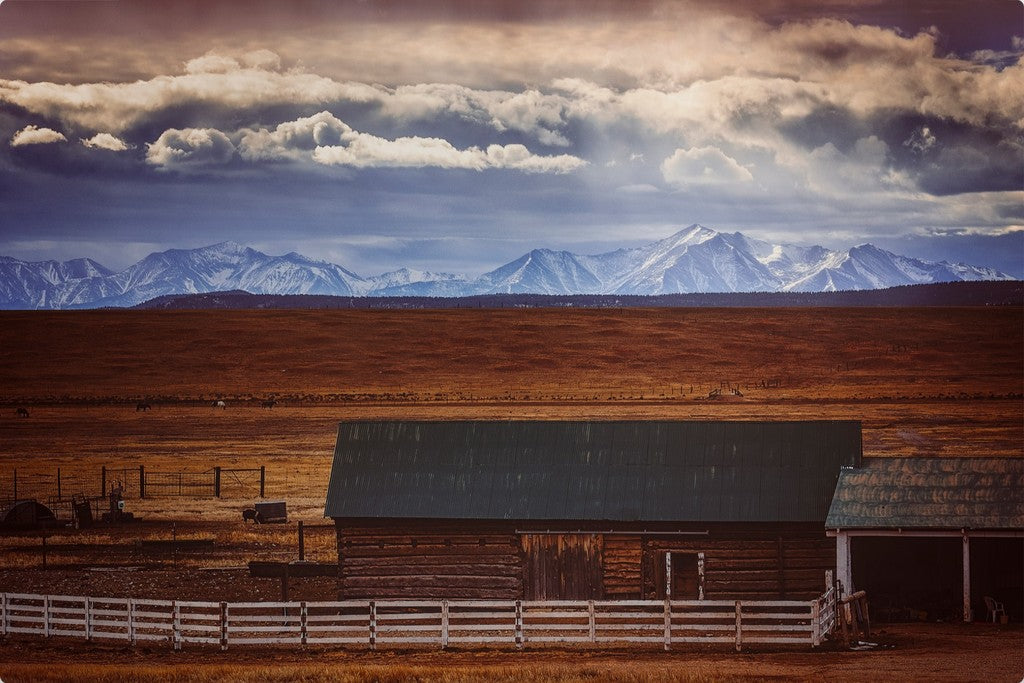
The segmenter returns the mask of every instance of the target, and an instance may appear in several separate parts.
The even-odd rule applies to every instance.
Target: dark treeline
[[[908,307],[933,306],[1024,306],[1024,281],[987,282],[959,282],[904,286],[877,290],[805,293],[780,292],[671,294],[650,296],[632,295],[585,295],[493,294],[463,297],[355,297],[316,295],[263,295],[237,291],[162,296],[133,307],[139,309],[188,310],[205,309],[486,309],[521,308],[728,307]]]

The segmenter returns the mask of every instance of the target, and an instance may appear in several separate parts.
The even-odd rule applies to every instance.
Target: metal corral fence
[[[266,466],[242,468],[213,467],[204,471],[155,471],[140,465],[132,467],[102,467],[91,474],[64,471],[59,467],[50,472],[20,472],[14,467],[8,475],[0,475],[0,497],[14,499],[33,499],[59,502],[69,500],[73,494],[84,494],[89,497],[105,497],[112,488],[119,488],[125,498],[137,497],[141,498],[170,496],[203,497],[265,497]]]
[[[426,645],[444,648],[461,645],[480,645],[514,647],[563,643],[623,645],[639,644],[660,645],[667,650],[676,644],[734,644],[737,651],[747,644],[818,646],[836,625],[836,596],[832,590],[811,601],[744,601],[722,600],[684,601],[569,601],[353,600],[330,602],[211,602],[57,596],[8,593],[0,594],[1,634],[25,634],[46,637],[70,637],[90,640],[159,641],[180,649],[184,643],[229,646],[262,645],[343,645],[368,647]]]

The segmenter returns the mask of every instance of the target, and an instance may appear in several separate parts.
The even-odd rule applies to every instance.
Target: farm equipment
[[[112,487],[108,497],[109,503],[109,511],[103,513],[101,518],[103,522],[115,524],[134,521],[134,514],[126,511],[126,505],[123,494],[123,488],[119,487]]]

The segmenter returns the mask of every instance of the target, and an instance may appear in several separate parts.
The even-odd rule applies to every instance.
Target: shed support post
[[[61,469],[59,466],[57,469],[56,487],[57,491],[57,499],[59,503],[62,499],[61,473]]]
[[[265,466],[261,465],[260,468],[260,481],[259,496],[261,499],[265,497]]]
[[[139,465],[139,495],[140,499],[144,499],[146,494],[145,487],[145,470],[144,465]]]
[[[970,548],[970,537],[965,529],[962,533],[962,551],[963,573],[963,620],[969,624],[973,619],[971,600]]]
[[[841,530],[836,533],[836,556],[837,572],[841,587],[841,594],[837,595],[837,599],[850,595],[854,592],[852,576],[852,568],[851,547],[850,538],[847,532]]]
[[[216,498],[221,498],[221,468],[218,466],[214,466],[214,494]]]
[[[100,497],[106,496],[106,468],[104,464],[101,468],[101,490]]]

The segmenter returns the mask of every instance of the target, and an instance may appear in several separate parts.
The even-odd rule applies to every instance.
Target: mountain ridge
[[[854,291],[943,282],[1014,279],[994,269],[945,261],[933,262],[895,254],[866,243],[838,252],[823,247],[768,243],[738,232],[722,233],[695,223],[663,239],[642,246],[589,255],[562,250],[535,249],[472,280],[460,275],[402,268],[366,278],[340,265],[292,252],[274,257],[230,240],[196,249],[171,249],[150,254],[118,273],[90,259],[29,262],[0,255],[0,309],[54,309],[134,306],[157,297],[236,290],[265,295],[309,295],[363,297],[465,297],[504,294],[649,296],[701,293]]]

